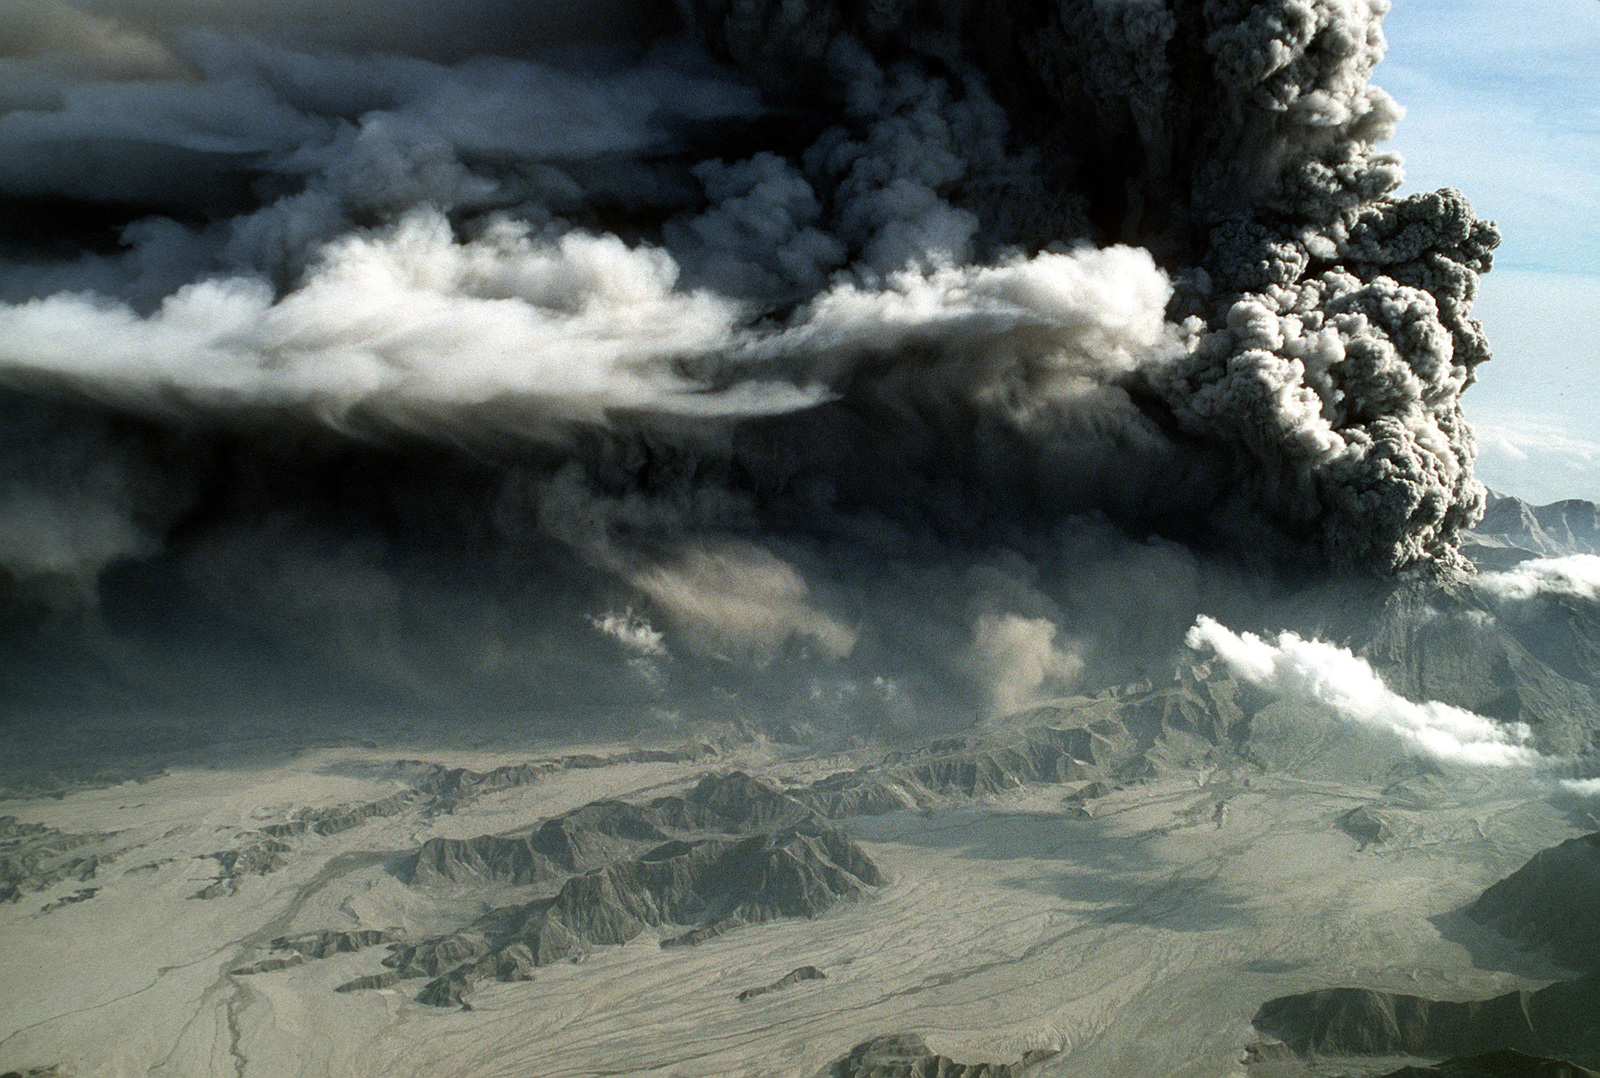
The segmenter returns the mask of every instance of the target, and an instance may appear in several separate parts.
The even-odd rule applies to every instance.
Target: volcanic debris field
[[[372,744],[255,746],[237,760],[16,791],[4,805],[0,1067],[36,1074],[675,1075],[1176,1075],[1577,1074],[1600,1061],[1600,927],[1595,920],[1600,818],[1580,783],[1429,758],[1409,742],[1316,701],[1259,687],[1200,654],[1174,679],[1037,704],[954,735],[895,746],[802,747],[745,724],[711,724],[675,742],[539,746],[457,747],[409,757]],[[1445,643],[1482,648],[1481,624],[1459,619],[1410,659],[1422,674],[1451,659]],[[1500,688],[1527,693],[1531,657]],[[1516,635],[1498,628],[1499,647],[1516,652]],[[1476,536],[1504,550],[1519,536]]]

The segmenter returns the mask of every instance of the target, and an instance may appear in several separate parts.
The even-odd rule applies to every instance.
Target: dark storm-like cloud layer
[[[554,669],[605,667],[618,696],[670,705],[694,662],[759,680],[773,698],[852,696],[838,705],[910,713],[940,695],[1001,712],[1050,690],[1124,673],[1177,647],[1196,610],[1248,606],[1273,574],[1453,565],[1455,536],[1482,504],[1457,398],[1488,351],[1468,308],[1495,236],[1453,192],[1394,200],[1399,162],[1375,149],[1399,111],[1366,77],[1381,54],[1380,2],[960,4],[690,3],[669,19],[656,6],[493,3],[325,5],[154,0],[55,0],[0,17],[0,192],[13,222],[0,237],[0,369],[14,430],[0,487],[0,562],[20,606],[69,611],[115,637],[145,589],[174,589],[285,646],[319,653],[359,677],[426,698],[466,683],[537,692]]]

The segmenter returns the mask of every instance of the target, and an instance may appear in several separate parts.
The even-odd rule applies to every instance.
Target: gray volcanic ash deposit
[[[1167,664],[1199,611],[1256,624],[1265,602],[1316,577],[1462,565],[1456,542],[1483,507],[1458,399],[1489,352],[1469,309],[1496,234],[1453,192],[1397,197],[1398,161],[1377,149],[1399,112],[1367,78],[1382,52],[1381,3],[957,4],[684,4],[676,16],[614,0],[593,12],[454,0],[425,20],[407,3],[301,20],[265,3],[222,14],[143,0],[59,0],[1,39],[13,77],[0,93],[0,203],[40,227],[0,235],[2,691],[15,715],[86,706],[153,714],[192,702],[296,716],[322,705],[532,714],[555,730],[692,711],[879,730],[946,729],[1076,687],[1106,686]],[[104,742],[70,733],[51,751],[89,753]]]

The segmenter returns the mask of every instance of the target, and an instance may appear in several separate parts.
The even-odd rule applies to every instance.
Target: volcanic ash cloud
[[[1459,565],[1455,536],[1482,508],[1459,397],[1489,352],[1469,307],[1497,236],[1454,191],[1395,198],[1400,162],[1375,149],[1400,112],[1367,78],[1382,53],[1381,2],[976,4],[689,1],[673,16],[633,3],[521,5],[475,0],[308,14],[303,4],[53,0],[0,18],[0,202],[13,225],[0,232],[0,404],[26,434],[4,443],[3,500],[25,509],[0,536],[0,567],[20,589],[7,617],[24,631],[39,608],[107,611],[99,630],[119,631],[101,577],[115,570],[123,600],[159,579],[259,630],[401,686],[503,678],[509,692],[534,691],[561,664],[636,660],[627,636],[594,627],[627,609],[662,636],[651,669],[701,663],[770,678],[799,661],[844,684],[887,685],[992,711],[1164,658],[1201,610],[1248,599],[1274,576]],[[274,588],[282,564],[350,568],[386,596],[357,633]]]

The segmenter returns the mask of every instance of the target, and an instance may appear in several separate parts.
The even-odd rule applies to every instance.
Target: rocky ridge
[[[214,881],[190,896],[201,900],[235,895],[246,877],[272,873],[285,865],[293,847],[283,840],[307,835],[327,836],[347,831],[373,820],[413,812],[427,817],[451,812],[488,793],[530,785],[564,771],[642,762],[680,762],[704,759],[718,751],[709,744],[699,743],[675,749],[637,749],[602,757],[587,753],[509,765],[482,772],[405,760],[399,766],[420,769],[420,775],[405,788],[378,800],[317,808],[304,807],[291,812],[286,819],[241,833],[237,847],[205,855],[219,866]]]
[[[1549,948],[1551,956],[1562,967],[1600,972],[1600,832],[1581,836],[1537,853],[1528,863],[1487,889],[1465,912],[1474,920],[1490,926],[1526,948]]]
[[[810,816],[831,819],[927,808],[1002,795],[1036,783],[1076,783],[1105,792],[1110,781],[1131,781],[1183,760],[1227,757],[1244,763],[1250,714],[1266,699],[1220,670],[1201,663],[1162,687],[1141,686],[1035,708],[1015,717],[1007,729],[938,740],[886,754],[879,762],[780,790],[743,775],[708,778],[689,796],[660,798],[644,806],[601,800],[545,822],[527,832],[460,839],[431,839],[403,862],[398,874],[405,882],[424,887],[478,884],[528,885],[554,884],[574,874],[594,871],[690,830],[740,833],[785,825]]]
[[[251,876],[264,876],[285,866],[293,847],[263,833],[253,831],[242,834],[240,843],[236,848],[214,852],[203,856],[215,863],[217,870],[214,880],[190,896],[195,899],[213,899],[237,894],[244,881]]]
[[[408,979],[430,979],[417,998],[441,1005],[464,1004],[477,982],[526,980],[537,967],[657,931],[663,947],[690,946],[739,927],[785,917],[814,917],[884,881],[880,869],[832,820],[988,798],[1040,783],[1074,783],[1096,791],[1172,767],[1226,759],[1247,767],[1249,721],[1265,698],[1218,668],[1199,663],[1163,686],[1142,685],[1041,706],[1014,717],[1004,727],[888,753],[876,763],[784,789],[739,772],[709,775],[685,793],[637,804],[598,800],[519,832],[429,840],[398,864],[395,875],[410,886],[443,894],[507,887],[532,888],[534,900],[491,910],[454,933],[391,945],[384,970],[340,985],[343,992],[386,986]],[[480,791],[489,783],[476,776],[432,773],[421,782]],[[535,780],[545,770],[533,765],[489,782]]]
[[[453,932],[415,940],[389,939],[383,970],[340,985],[345,992],[426,978],[417,999],[439,1005],[464,1005],[481,982],[528,980],[538,967],[655,933],[663,947],[690,946],[740,927],[784,917],[815,917],[883,882],[883,873],[832,820],[896,811],[928,809],[998,796],[1035,784],[1077,784],[1076,810],[1090,812],[1093,792],[1174,769],[1209,767],[1256,769],[1274,765],[1259,755],[1255,724],[1276,703],[1215,664],[1198,663],[1163,684],[1139,684],[1040,705],[988,728],[887,753],[874,763],[783,788],[738,772],[708,775],[686,792],[638,804],[602,799],[517,832],[428,840],[396,865],[396,876],[412,887],[445,895],[523,887],[534,897],[491,909]],[[431,767],[388,800],[294,815],[284,838],[397,812],[443,812],[487,791],[538,782],[556,770],[620,762],[622,758],[569,757],[482,772]],[[1384,801],[1350,813],[1339,824],[1360,842],[1382,842],[1390,836]],[[259,972],[318,957],[287,947],[238,972]],[[697,748],[648,758],[681,761],[711,752]],[[1431,1011],[1433,1025],[1450,1022],[1447,1010]],[[1421,1004],[1389,1003],[1410,1016]]]
[[[1284,1041],[1299,1055],[1406,1055],[1436,1058],[1468,1055],[1509,1048],[1537,1056],[1556,1056],[1584,1062],[1600,1061],[1600,1028],[1591,1017],[1600,1010],[1600,976],[1591,976],[1532,991],[1515,991],[1484,1000],[1453,1002],[1360,988],[1333,988],[1276,998],[1263,1004],[1253,1020],[1256,1027]]]
[[[889,753],[878,763],[833,775],[785,793],[824,816],[835,819],[908,809],[923,810],[965,800],[988,798],[1036,784],[1076,783],[1105,792],[1109,783],[1132,781],[1174,768],[1227,761],[1250,765],[1249,721],[1269,698],[1208,662],[1182,668],[1172,680],[1160,685],[1142,683],[1034,707],[1011,717],[1004,728],[931,741],[918,747]]]
[[[1353,809],[1339,817],[1338,826],[1361,844],[1361,848],[1390,841],[1395,833],[1390,820],[1379,804],[1370,804]]]
[[[594,947],[624,944],[650,929],[663,932],[662,945],[687,945],[734,928],[784,918],[818,916],[886,881],[876,864],[848,835],[784,792],[739,772],[707,776],[683,795],[657,798],[643,805],[601,800],[546,821],[524,834],[429,840],[399,867],[398,876],[415,887],[438,888],[492,883],[541,885],[549,894],[524,903],[493,909],[456,932],[408,943],[391,943],[385,972],[347,982],[340,991],[386,986],[405,979],[430,978],[416,998],[435,1005],[464,1005],[474,986],[484,980],[525,981],[537,967],[582,955]]]
[[[1055,1056],[1056,1052],[1044,1050],[1026,1052],[1020,1061],[1009,1063],[962,1063],[933,1052],[918,1034],[901,1033],[880,1037],[859,1044],[818,1078],[1019,1078],[1034,1071],[1035,1065]]]
[[[741,1002],[784,989],[805,981],[826,979],[826,974],[814,966],[808,965],[797,968],[770,984],[743,990],[737,994],[736,999]]]
[[[103,846],[108,835],[67,833],[41,824],[20,823],[14,816],[0,817],[0,902],[19,902],[24,894],[38,892],[65,881],[85,883],[96,878],[100,871],[115,860],[116,854]],[[95,889],[87,888],[77,892],[91,898]]]
[[[1503,723],[1524,723],[1533,731],[1533,745],[1546,754],[1576,756],[1600,750],[1600,604],[1571,596],[1541,599],[1535,612],[1510,609],[1470,578],[1437,582],[1413,581],[1383,592],[1375,610],[1364,610],[1347,626],[1330,626],[1311,634],[1346,645],[1370,663],[1392,690],[1414,701],[1436,701],[1469,710]]]
[[[1537,507],[1514,497],[1498,495],[1490,492],[1482,520],[1463,536],[1462,553],[1481,569],[1504,569],[1530,558],[1555,557],[1579,553],[1600,554],[1600,506],[1584,500],[1567,500]]]
[[[1391,1078],[1419,1078],[1431,1074],[1461,1078],[1521,1078],[1536,1075],[1554,1078],[1589,1074],[1581,1067],[1600,1064],[1600,944],[1600,917],[1594,900],[1600,891],[1600,833],[1578,837],[1536,854],[1528,863],[1489,888],[1465,911],[1472,918],[1529,947],[1548,947],[1559,965],[1591,971],[1579,979],[1557,982],[1535,991],[1515,991],[1484,1000],[1445,1001],[1362,988],[1340,987],[1279,997],[1263,1004],[1253,1020],[1257,1028],[1278,1038],[1298,1055],[1409,1055],[1431,1058],[1458,1057],[1432,1068],[1406,1068]]]
[[[339,953],[352,953],[377,944],[393,942],[405,938],[403,933],[398,927],[380,930],[326,930],[289,937],[280,937],[270,940],[270,956],[230,971],[236,976],[276,971]]]
[[[1450,1059],[1433,1066],[1408,1066],[1386,1074],[1381,1078],[1600,1078],[1599,1072],[1566,1061],[1536,1057],[1511,1049],[1501,1049],[1466,1057]]]

